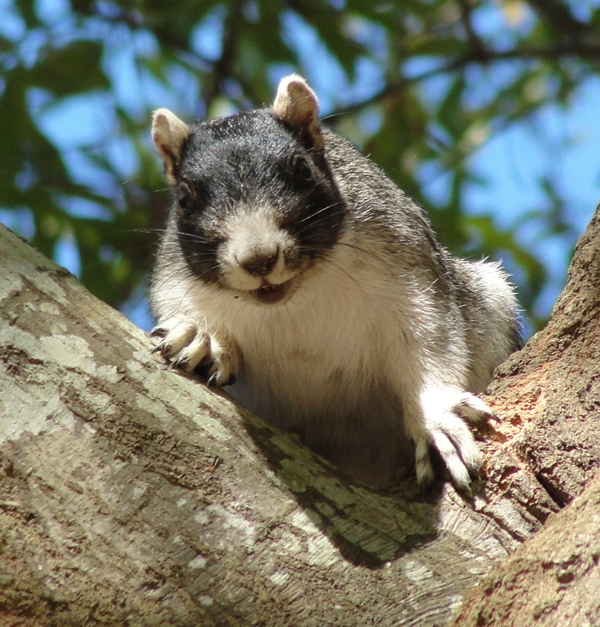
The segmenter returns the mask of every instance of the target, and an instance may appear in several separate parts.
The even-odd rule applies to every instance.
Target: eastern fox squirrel
[[[157,350],[185,371],[202,370],[212,385],[228,385],[234,397],[274,426],[299,433],[304,443],[352,476],[377,487],[390,486],[405,474],[407,460],[415,464],[418,482],[425,485],[434,478],[429,447],[437,449],[456,485],[467,489],[483,458],[464,420],[479,421],[491,417],[491,410],[473,394],[485,390],[494,370],[519,344],[518,309],[513,290],[497,264],[459,260],[439,245],[424,213],[383,172],[342,137],[320,126],[317,96],[302,78],[293,74],[281,81],[272,107],[188,125],[166,109],[158,109],[153,116],[152,136],[174,198],[151,286],[151,304],[159,324],[151,333],[159,339]]]

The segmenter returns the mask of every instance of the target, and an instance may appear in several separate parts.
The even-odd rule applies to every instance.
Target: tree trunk
[[[554,308],[551,320],[544,331],[534,336],[524,349],[500,368],[489,390],[491,406],[505,419],[499,429],[508,441],[490,457],[488,467],[495,477],[494,493],[503,483],[509,485],[522,467],[532,472],[551,498],[562,508],[581,495],[547,524],[540,532],[500,565],[476,588],[469,593],[453,624],[457,626],[498,626],[579,627],[600,625],[600,476],[597,471],[600,461],[600,210],[599,206],[585,233],[577,244],[566,287]],[[536,508],[535,499],[527,504],[527,509]],[[508,454],[513,461],[507,464],[504,457]]]
[[[461,496],[447,482],[422,495],[411,480],[390,491],[375,491],[349,481],[291,437],[277,433],[224,395],[208,389],[197,380],[165,367],[146,334],[87,292],[77,280],[0,226],[0,624],[10,626],[90,625],[322,627],[444,625],[452,618],[465,594],[484,578],[469,594],[454,624],[532,624],[506,618],[515,578],[522,586],[519,597],[536,617],[577,616],[579,620],[539,624],[583,625],[584,607],[589,624],[600,624],[600,607],[589,587],[598,582],[598,483],[589,484],[600,459],[600,371],[598,326],[600,290],[600,229],[597,215],[578,247],[569,282],[548,327],[500,369],[488,400],[504,420],[482,433],[487,477],[474,485],[474,497]],[[554,575],[555,596],[542,599],[535,588]],[[589,485],[583,495],[542,528],[545,521]]]

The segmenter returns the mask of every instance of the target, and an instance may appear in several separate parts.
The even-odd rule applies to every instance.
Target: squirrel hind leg
[[[458,392],[454,389],[445,391],[437,389],[423,394],[421,400],[422,421],[421,425],[412,424],[411,434],[415,444],[415,461],[418,484],[425,487],[434,481],[434,473],[430,456],[430,447],[436,448],[453,482],[461,490],[469,494],[471,478],[478,475],[483,462],[483,456],[466,422],[481,423],[495,416],[484,402],[468,392]]]
[[[482,465],[483,459],[472,434],[461,418],[450,412],[448,412],[437,420],[435,425],[430,425],[426,433],[416,441],[416,468],[418,484],[426,486],[433,481],[434,474],[430,458],[429,447],[433,446],[439,454],[454,484],[461,490],[468,493],[470,491],[471,477],[477,476]]]
[[[498,418],[485,402],[470,392],[464,392],[459,396],[457,401],[453,406],[452,411],[473,424],[480,424],[489,420],[498,420]]]

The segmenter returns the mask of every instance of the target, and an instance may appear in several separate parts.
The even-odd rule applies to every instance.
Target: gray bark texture
[[[600,220],[598,212],[578,245],[567,285],[546,328],[500,368],[486,398],[502,419],[479,433],[486,460],[484,477],[474,484],[473,496],[459,495],[447,481],[422,495],[411,480],[390,491],[375,491],[347,480],[289,435],[279,434],[222,394],[209,389],[198,379],[167,368],[146,334],[86,291],[73,277],[0,225],[0,626],[262,626],[267,627],[442,626],[454,618],[454,625],[600,625],[600,480],[592,481],[600,463]]]

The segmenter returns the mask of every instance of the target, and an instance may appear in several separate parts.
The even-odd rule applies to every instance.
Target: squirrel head
[[[156,149],[163,161],[166,179],[172,187],[175,199],[171,212],[172,236],[192,273],[203,282],[217,285],[264,304],[282,302],[308,269],[328,255],[339,238],[345,214],[345,207],[326,158],[324,139],[320,126],[318,101],[313,91],[301,77],[292,74],[280,82],[274,102],[270,108],[251,111],[188,125],[167,109],[159,109],[153,115],[152,138]]]

